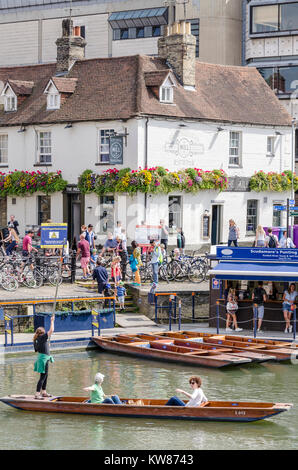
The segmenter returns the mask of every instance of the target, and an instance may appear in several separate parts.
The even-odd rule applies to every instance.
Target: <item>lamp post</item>
[[[296,119],[294,116],[292,119],[292,125],[291,148],[291,169],[292,173],[291,190],[291,198],[294,202],[295,201],[294,182],[295,162],[295,137]],[[293,241],[294,233],[294,217],[292,214],[291,219],[291,237]]]

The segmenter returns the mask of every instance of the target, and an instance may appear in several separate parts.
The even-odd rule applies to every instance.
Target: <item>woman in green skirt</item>
[[[36,388],[35,399],[42,399],[45,397],[51,397],[51,395],[47,393],[46,389],[48,376],[48,372],[49,362],[54,362],[54,358],[50,355],[49,346],[49,340],[51,336],[54,331],[54,326],[55,316],[56,315],[52,314],[50,328],[46,334],[44,327],[38,327],[35,332],[33,339],[34,348],[38,355],[37,359],[34,365],[34,371],[40,373],[40,377]]]

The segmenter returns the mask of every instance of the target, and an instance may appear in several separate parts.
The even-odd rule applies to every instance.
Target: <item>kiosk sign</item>
[[[59,223],[55,224],[51,223],[45,223],[41,225],[41,248],[49,249],[50,248],[62,248],[66,244],[67,238],[67,223]]]
[[[216,257],[218,260],[243,261],[250,261],[254,262],[256,261],[279,262],[298,263],[298,249],[268,248],[260,248],[256,247],[248,248],[239,248],[229,247],[217,247]]]

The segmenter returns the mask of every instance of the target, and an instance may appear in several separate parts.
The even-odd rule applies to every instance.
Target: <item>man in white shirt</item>
[[[281,238],[279,244],[281,249],[282,248],[296,248],[296,247],[293,242],[291,238],[287,236],[287,231],[284,231],[283,233],[283,237]]]

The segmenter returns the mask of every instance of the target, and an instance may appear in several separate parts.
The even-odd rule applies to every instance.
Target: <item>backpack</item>
[[[275,236],[270,235],[269,238],[268,247],[272,248],[276,248],[277,246],[276,241],[274,237]]]
[[[159,265],[161,265],[163,262],[163,255],[160,249],[160,254],[158,260]]]
[[[259,304],[260,304],[264,302],[264,298],[263,297],[265,293],[263,288],[256,288],[254,291],[254,303]]]

